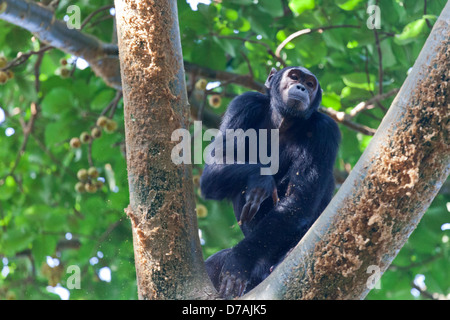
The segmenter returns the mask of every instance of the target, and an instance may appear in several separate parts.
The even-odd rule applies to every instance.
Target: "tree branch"
[[[40,55],[49,50],[53,49],[53,47],[49,46],[45,46],[36,51],[30,51],[26,53],[19,52],[19,53],[16,58],[8,62],[8,63],[4,68],[0,69],[1,70],[5,70],[13,68],[18,66],[26,62],[31,56],[36,55]]]
[[[35,34],[40,40],[53,47],[57,48],[86,60],[97,75],[103,78],[108,85],[117,89],[121,88],[117,46],[105,43],[90,35],[81,32],[75,29],[69,29],[65,23],[55,19],[52,11],[36,3],[23,0],[0,0],[0,5],[7,3],[6,10],[0,14],[0,18],[6,21],[21,27]]]
[[[324,26],[315,28],[307,29],[300,30],[288,36],[277,48],[275,52],[276,57],[280,57],[281,50],[290,42],[294,39],[303,35],[315,32],[319,32],[321,33],[325,30],[340,28],[360,28],[360,26],[350,25],[334,25],[330,26]]]
[[[373,136],[375,134],[376,130],[364,125],[356,123],[352,121],[350,115],[349,115],[344,112],[340,111],[336,111],[332,108],[328,108],[320,107],[319,110],[321,112],[328,115],[332,118],[337,122],[340,123],[357,132],[359,132],[365,135]]]
[[[185,61],[184,63],[185,71],[188,73],[194,73],[199,76],[212,79],[216,79],[220,81],[225,81],[234,83],[257,91],[264,92],[265,88],[263,84],[256,81],[249,75],[240,75],[224,71],[220,71],[214,70],[209,68],[196,65]]]
[[[399,90],[400,89],[396,88],[386,93],[373,96],[372,98],[364,102],[359,103],[359,104],[352,109],[349,114],[350,118],[352,118],[362,111],[369,108],[369,106],[373,106],[374,103],[378,102],[398,93]]]

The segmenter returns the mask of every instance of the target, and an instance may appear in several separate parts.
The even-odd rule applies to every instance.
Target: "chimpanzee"
[[[288,67],[279,71],[272,69],[265,84],[267,93],[247,92],[235,98],[230,104],[221,124],[220,131],[224,135],[227,129],[268,129],[278,129],[279,139],[279,171],[272,175],[261,175],[260,169],[264,166],[259,162],[250,163],[247,156],[245,163],[228,163],[206,165],[201,178],[201,191],[204,198],[217,200],[228,199],[232,201],[235,214],[245,238],[235,246],[218,252],[207,259],[205,263],[209,276],[221,296],[225,298],[240,296],[249,291],[267,277],[273,269],[300,240],[329,203],[335,187],[333,175],[333,168],[340,140],[340,132],[336,123],[328,116],[318,111],[322,96],[322,91],[316,76],[304,67]],[[234,148],[250,148],[247,142],[245,145],[234,144]],[[259,134],[258,139],[267,138]]]

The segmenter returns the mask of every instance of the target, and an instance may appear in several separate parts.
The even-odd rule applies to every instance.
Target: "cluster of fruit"
[[[222,102],[221,96],[218,94],[212,94],[208,97],[208,101],[210,105],[210,106],[216,109],[220,107]],[[196,82],[195,87],[196,89],[202,91],[206,91],[206,89],[208,82],[206,79],[200,79]]]
[[[79,181],[75,184],[75,189],[78,193],[82,193],[86,192],[90,193],[94,193],[103,187],[103,181],[98,180],[99,174],[98,170],[94,167],[87,169],[80,169],[77,173],[77,177]]]
[[[60,60],[61,68],[59,68],[59,73],[62,78],[68,78],[70,76],[71,72],[67,66],[68,66],[68,61],[64,58]]]
[[[80,137],[73,137],[70,141],[70,146],[73,148],[79,148],[82,144],[86,144],[90,143],[95,139],[101,138],[102,132],[102,128],[105,132],[110,133],[114,132],[117,128],[117,122],[104,116],[100,116],[96,122],[96,126],[92,128],[90,133],[86,132],[81,133]],[[75,189],[78,193],[82,193],[86,192],[90,193],[94,193],[103,187],[103,181],[98,180],[99,174],[98,170],[94,167],[87,169],[80,169],[77,173],[77,177],[79,181],[75,184]]]
[[[10,70],[9,69],[4,71],[0,70],[0,84],[5,84],[8,80],[13,78],[14,77],[14,73]],[[7,65],[7,59],[4,57],[0,57],[0,69],[4,69]]]
[[[208,210],[206,206],[200,203],[197,203],[195,208],[196,214],[198,218],[206,218],[208,214]],[[198,196],[201,197],[200,190],[200,175],[196,174],[194,175],[193,176],[193,182],[194,186],[197,191]]]
[[[93,139],[97,139],[101,137],[102,133],[102,128],[105,132],[110,133],[114,132],[117,128],[117,122],[104,116],[100,116],[97,120],[95,128],[92,128],[90,133],[86,132],[81,133],[80,137],[73,137],[70,141],[70,146],[73,148],[79,148],[81,144],[85,144],[92,143]]]

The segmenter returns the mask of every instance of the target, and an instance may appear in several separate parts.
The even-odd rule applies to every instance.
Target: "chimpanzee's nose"
[[[306,89],[303,85],[299,84],[297,84],[296,87],[298,90],[305,91]]]

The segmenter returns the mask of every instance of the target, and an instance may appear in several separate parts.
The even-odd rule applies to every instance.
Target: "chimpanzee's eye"
[[[292,80],[297,81],[299,80],[298,76],[295,74],[291,74],[290,77]]]
[[[306,84],[308,87],[313,88],[314,87],[314,83],[310,81],[309,80]]]

